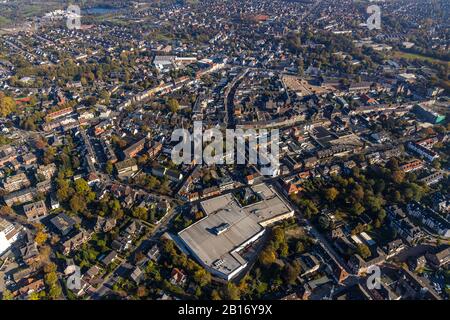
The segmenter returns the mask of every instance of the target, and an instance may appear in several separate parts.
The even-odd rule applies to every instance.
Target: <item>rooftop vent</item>
[[[230,226],[231,225],[227,223],[223,223],[218,226],[214,228],[213,232],[217,235],[219,235],[226,231]]]
[[[222,259],[218,259],[213,262],[213,266],[216,268],[220,267],[224,262]]]

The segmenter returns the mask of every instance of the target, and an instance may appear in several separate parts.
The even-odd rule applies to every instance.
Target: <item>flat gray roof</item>
[[[274,190],[265,184],[260,184],[252,187],[253,191],[259,194],[263,200],[245,207],[241,207],[231,192],[214,198],[203,201],[200,204],[206,215],[205,217],[180,232],[179,236],[196,258],[205,265],[227,276],[237,269],[245,265],[248,262],[239,255],[238,250],[243,246],[254,241],[262,235],[264,228],[261,223],[270,219],[292,212],[292,210],[280,197]],[[217,266],[213,265],[221,259],[221,265]],[[222,232],[217,233],[217,227],[222,227]]]

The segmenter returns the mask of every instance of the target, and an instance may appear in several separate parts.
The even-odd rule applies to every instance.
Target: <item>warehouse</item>
[[[253,192],[259,196],[259,200],[249,205],[242,207],[236,199],[232,192],[201,202],[201,207],[206,216],[200,220],[183,230],[178,234],[183,244],[196,259],[213,275],[229,281],[241,272],[249,262],[242,254],[243,249],[255,242],[265,233],[265,227],[276,222],[293,216],[294,212],[281,198],[273,188],[265,184],[260,184],[251,188]]]

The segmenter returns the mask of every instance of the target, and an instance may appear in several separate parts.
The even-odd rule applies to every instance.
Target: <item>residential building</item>
[[[143,138],[130,146],[124,150],[123,149],[123,153],[124,159],[128,159],[133,158],[140,152],[143,150],[146,142],[146,138]]]
[[[439,235],[445,238],[450,238],[450,223],[447,218],[442,216],[436,212],[431,209],[424,206],[416,202],[412,202],[407,204],[407,213],[411,216],[419,220],[426,226]]]
[[[114,251],[109,252],[102,260],[101,258],[101,262],[104,266],[108,266],[116,260],[118,256],[117,252],[113,250]]]
[[[61,235],[65,236],[66,235],[72,230],[76,223],[76,221],[64,213],[60,213],[60,214],[50,220],[51,223]]]
[[[18,174],[11,176],[7,177],[3,182],[3,186],[4,190],[8,193],[16,191],[25,188],[29,187],[31,184],[25,173],[18,173]]]
[[[27,218],[27,220],[31,222],[39,220],[44,217],[48,214],[47,208],[44,201],[42,200],[36,202],[24,205],[23,208],[25,214]]]
[[[176,268],[175,267],[172,271],[170,281],[173,285],[182,286],[186,283],[187,277],[187,276],[183,270]]]
[[[387,208],[387,214],[389,222],[392,228],[396,230],[398,234],[407,244],[411,245],[415,244],[424,237],[424,234],[420,227],[416,226],[407,218],[406,213],[402,209],[395,205]]]
[[[400,166],[400,168],[404,173],[410,172],[421,169],[423,166],[423,162],[420,160],[416,159],[416,160],[411,161]]]
[[[412,110],[415,114],[419,116],[423,120],[433,124],[437,124],[442,122],[445,120],[445,116],[440,114],[436,112],[430,108],[423,105],[415,105]]]
[[[36,175],[39,181],[40,180],[51,180],[54,176],[56,174],[57,168],[55,164],[53,163],[46,165],[40,165],[36,170]]]
[[[71,237],[62,243],[61,246],[63,253],[66,255],[73,251],[74,250],[78,249],[81,245],[85,243],[91,239],[91,235],[88,231],[82,230],[76,233]]]
[[[23,203],[32,201],[35,195],[37,190],[34,188],[26,188],[28,189],[24,189],[13,192],[4,196],[4,201],[8,206],[12,206],[16,204],[21,204]]]
[[[434,268],[441,268],[445,267],[449,264],[450,260],[450,246],[441,249],[434,253],[428,253],[426,254],[426,258]]]
[[[118,162],[115,165],[116,170],[119,178],[129,177],[130,176],[137,171],[138,171],[137,161],[133,158],[131,158],[126,160]]]
[[[420,145],[416,143],[412,142],[408,142],[407,145],[408,150],[410,150],[425,158],[427,161],[431,162],[436,159],[439,158],[439,155],[435,152]]]

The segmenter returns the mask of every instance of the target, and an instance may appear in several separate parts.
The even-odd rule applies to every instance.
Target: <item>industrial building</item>
[[[182,244],[212,275],[226,280],[230,280],[240,273],[249,263],[242,253],[249,246],[260,238],[265,233],[265,227],[279,221],[292,217],[295,213],[273,188],[263,183],[252,187],[251,190],[257,195],[259,200],[246,206],[241,206],[233,194],[229,193],[203,201],[199,203],[206,216],[177,234]]]

